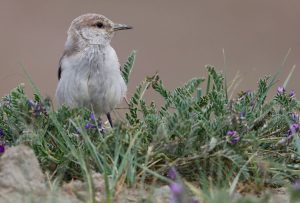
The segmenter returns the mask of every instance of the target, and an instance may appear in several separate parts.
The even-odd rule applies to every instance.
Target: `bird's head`
[[[131,29],[132,27],[124,24],[120,24],[114,23],[103,15],[95,14],[85,14],[80,16],[73,20],[69,29],[68,34],[68,39],[66,45],[67,47],[69,42],[71,44],[75,42],[79,43],[83,45],[101,45],[105,46],[109,44],[115,32],[121,30]]]

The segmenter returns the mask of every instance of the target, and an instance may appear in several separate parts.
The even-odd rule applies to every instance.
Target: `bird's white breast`
[[[91,108],[98,114],[110,112],[121,100],[125,96],[126,90],[126,85],[121,75],[118,59],[114,49],[110,46],[100,48],[98,45],[93,45],[80,52],[73,55],[64,57],[61,62],[62,72],[61,78],[58,85],[56,93],[56,97],[59,105],[65,104],[72,107],[84,106],[85,107]]]

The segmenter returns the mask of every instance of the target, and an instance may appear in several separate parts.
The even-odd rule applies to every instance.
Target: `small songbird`
[[[99,118],[101,114],[106,114],[112,128],[113,125],[110,113],[121,101],[125,96],[127,88],[121,74],[119,61],[115,51],[110,44],[115,32],[121,30],[131,29],[133,27],[123,24],[117,24],[102,15],[96,14],[84,14],[73,20],[68,31],[68,35],[65,45],[64,52],[60,60],[58,75],[59,80],[56,92],[56,99],[59,106],[64,105],[71,107],[86,107],[94,111],[95,115]]]

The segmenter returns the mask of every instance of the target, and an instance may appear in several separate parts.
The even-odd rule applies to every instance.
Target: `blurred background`
[[[187,80],[193,77],[200,76],[206,77],[205,63],[214,65],[220,70],[224,70],[224,60],[223,49],[225,50],[226,66],[226,74],[230,82],[239,71],[241,82],[235,92],[254,89],[257,84],[257,80],[265,75],[274,74],[282,62],[289,49],[291,50],[283,70],[279,77],[276,86],[282,84],[294,64],[300,66],[300,0],[253,0],[249,1],[231,0],[190,0],[186,1],[178,0],[154,0],[148,1],[134,0],[120,1],[112,0],[108,1],[96,0],[53,0],[49,1],[29,0],[0,0],[0,57],[1,81],[0,92],[1,96],[6,94],[20,83],[25,83],[28,93],[31,94],[31,87],[22,69],[26,70],[40,89],[43,95],[54,97],[57,81],[57,71],[59,59],[62,53],[67,31],[71,21],[79,15],[90,12],[103,14],[115,22],[132,25],[135,29],[116,33],[112,43],[117,52],[121,63],[125,62],[131,50],[137,49],[137,59],[129,86],[129,97],[134,90],[136,85],[147,76],[151,76],[158,71],[167,88],[172,89],[182,84]],[[295,89],[296,93],[300,93],[297,83],[300,72],[297,67],[287,88],[288,90]],[[151,95],[151,100],[156,97]]]

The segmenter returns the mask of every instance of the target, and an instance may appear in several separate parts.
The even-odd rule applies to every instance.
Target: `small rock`
[[[89,197],[89,193],[87,183],[79,180],[72,180],[71,182],[63,184],[62,189],[63,191],[71,196],[75,197],[85,202],[87,201]],[[93,172],[92,177],[93,182],[94,186],[95,199],[96,203],[106,202],[105,201],[105,182],[103,177],[102,174]]]
[[[69,195],[62,193],[59,189],[56,191],[52,191],[47,188],[45,181],[44,176],[41,170],[37,159],[32,149],[24,145],[21,145],[9,148],[8,148],[0,159],[0,202],[11,203],[39,203],[41,202],[46,203],[50,202],[61,203],[82,203],[77,199]]]
[[[44,182],[44,177],[37,160],[32,149],[24,145],[20,145],[20,146],[8,148],[0,159],[0,190],[2,198],[5,197],[5,202],[23,202],[20,200],[29,200],[32,198],[30,196],[34,193],[39,196],[41,195],[45,195],[46,189]]]
[[[170,200],[171,192],[169,186],[165,185],[167,186],[163,186],[159,188],[154,189],[153,194],[153,202],[160,203],[168,203]]]
[[[282,188],[276,188],[278,189],[274,189],[269,191],[271,195],[270,200],[269,198],[269,203],[286,203],[290,202],[289,194],[287,193],[286,189]]]

